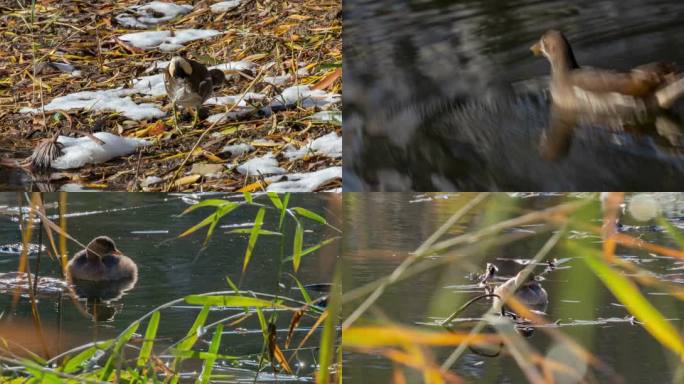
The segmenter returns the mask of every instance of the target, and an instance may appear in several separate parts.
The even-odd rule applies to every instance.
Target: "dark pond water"
[[[671,383],[677,367],[677,358],[663,348],[644,328],[629,321],[629,313],[614,297],[583,261],[584,256],[568,253],[563,246],[557,246],[548,254],[548,258],[561,260],[557,269],[547,274],[542,284],[550,297],[545,317],[550,323],[557,322],[561,325],[556,329],[573,339],[608,365],[627,383]],[[346,222],[343,249],[345,292],[388,275],[471,196],[435,194],[428,195],[387,193],[383,194],[347,194],[344,201]],[[481,273],[488,262],[499,266],[501,275],[512,276],[523,269],[523,264],[537,253],[549,237],[549,233],[534,235],[540,226],[531,225],[512,229],[505,233],[532,233],[531,237],[501,246],[487,248],[473,256],[416,275],[391,287],[364,316],[373,319],[390,319],[395,324],[425,327],[436,330],[434,321],[443,320],[464,303],[482,293],[482,288],[477,288],[472,273]],[[529,211],[552,206],[565,201],[573,201],[586,196],[535,196],[498,194],[491,197],[486,210],[477,210],[446,236],[454,236]],[[451,369],[468,382],[485,383],[521,383],[528,381],[510,354],[491,359],[466,352]],[[384,357],[348,352],[344,378],[350,383],[382,383],[391,381],[393,365]],[[684,262],[657,254],[618,247],[617,255],[647,269],[656,277],[680,287],[684,284]],[[682,302],[661,293],[654,288],[644,288],[641,293],[680,331],[684,325],[684,306]],[[638,222],[626,214],[620,220],[624,233],[662,245],[675,246],[667,235],[651,222]],[[684,228],[684,194],[658,196],[661,211],[680,229]],[[537,330],[527,341],[543,355],[551,351],[552,341],[547,333]],[[479,318],[491,304],[481,300],[462,314],[460,318]],[[599,237],[587,232],[568,233],[568,239],[585,239],[592,243],[600,243]],[[600,208],[596,196],[595,215],[588,216],[588,223],[601,226]],[[435,350],[436,364],[441,364],[453,349]],[[408,382],[423,382],[420,373],[406,369]],[[356,306],[358,301],[342,305],[347,316]],[[592,370],[599,382],[608,382],[608,375]]]
[[[568,135],[549,132],[549,101],[546,92],[550,67],[545,59],[533,56],[529,49],[547,29],[561,29],[569,38],[579,65],[624,70],[649,62],[671,61],[684,68],[684,2],[673,0],[654,1],[622,0],[536,1],[518,0],[442,1],[348,0],[344,8],[344,38],[345,190],[443,191],[450,190],[547,190],[551,191],[598,190],[680,190],[684,185],[684,161],[681,132],[684,104],[681,100],[673,108],[667,133],[652,122],[629,125],[604,122],[579,123]],[[540,155],[539,145],[543,132],[561,142],[570,142],[566,153],[557,150],[554,161]]]
[[[232,229],[251,227],[258,208],[242,207],[225,217],[204,251],[202,245],[206,231],[183,238],[176,237],[214,211],[207,207],[180,217],[181,212],[199,199],[220,198],[242,201],[242,195],[188,195],[129,193],[71,193],[66,196],[68,217],[65,225],[69,234],[85,244],[98,235],[108,235],[115,241],[118,248],[138,264],[139,278],[135,287],[99,313],[112,319],[96,323],[81,313],[69,297],[40,299],[39,312],[52,355],[88,342],[114,337],[132,322],[159,305],[190,294],[230,290],[225,277],[239,283],[248,235],[226,233]],[[278,294],[302,301],[293,279],[286,273],[293,273],[291,262],[280,265],[280,239],[276,236],[260,236],[240,288],[266,294]],[[225,328],[220,353],[233,356],[245,356],[240,367],[243,371],[224,366],[217,373],[233,374],[236,380],[253,381],[256,361],[253,355],[261,353],[262,335],[255,316],[238,325]],[[29,301],[23,298],[13,307],[11,295],[3,294],[0,299],[4,314],[0,329],[3,337],[29,343],[33,339],[32,347],[39,351],[33,332]],[[167,347],[186,334],[200,310],[197,306],[182,303],[162,311],[157,346]],[[329,283],[339,254],[337,241],[305,257],[296,276],[303,284]],[[290,206],[300,206],[321,214],[333,225],[339,228],[341,196],[336,194],[294,194],[290,200]],[[17,204],[23,194],[1,193],[0,198],[0,244],[20,243]],[[283,375],[279,380],[310,380],[318,354],[317,349],[305,349],[297,355],[301,363],[297,370],[297,377]],[[324,226],[305,219],[305,248],[339,234]],[[40,274],[59,278],[59,265],[43,254],[40,263]],[[0,272],[16,271],[18,263],[17,254],[0,253]],[[281,313],[278,317],[279,342],[282,349],[291,314]],[[49,215],[57,221],[57,194],[44,194]],[[268,209],[263,229],[277,230],[278,214]],[[209,317],[210,323],[240,311],[239,310],[214,310]],[[287,218],[285,232],[289,234],[285,246],[286,257],[290,255],[293,227]],[[306,318],[297,332],[299,340],[309,330],[314,320]],[[213,329],[197,344],[196,349],[206,350]],[[201,366],[188,362],[187,372],[200,372]],[[80,248],[71,242],[68,247],[70,257]],[[315,347],[319,343],[317,331],[308,346]],[[262,195],[254,201],[270,205],[267,197]],[[261,379],[271,381],[270,367]],[[31,269],[35,270],[36,256],[31,258]],[[17,336],[24,329],[28,337]],[[34,243],[39,242],[39,236],[34,234]],[[146,321],[138,332],[144,333]],[[320,294],[311,292],[314,298]]]

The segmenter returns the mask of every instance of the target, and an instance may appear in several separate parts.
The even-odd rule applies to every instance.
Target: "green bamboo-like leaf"
[[[329,367],[333,360],[334,356],[335,341],[338,337],[336,330],[341,306],[340,299],[340,294],[341,278],[339,268],[335,272],[333,280],[333,286],[329,296],[329,301],[326,310],[328,314],[324,322],[321,338],[318,363],[320,367],[318,371],[318,376],[316,382],[319,384],[326,384],[330,381],[329,372]]]
[[[29,360],[23,360],[23,364],[27,372],[29,372],[32,376],[36,378],[38,383],[57,384],[62,384],[63,382],[60,377],[49,369],[43,367]]]
[[[265,317],[261,308],[256,308],[256,310],[260,326],[262,331],[262,335],[266,344],[268,343],[268,326]]]
[[[262,307],[273,307],[285,309],[291,309],[277,301],[270,301],[252,297],[228,295],[210,295],[206,296],[194,295],[185,296],[185,301],[189,304],[193,304],[217,306],[246,307],[253,307],[257,308]]]
[[[291,195],[288,191],[288,193],[286,193],[284,198],[282,208],[280,212],[279,219],[279,224],[278,228],[282,230],[282,227],[289,202],[289,200]]]
[[[227,283],[232,290],[236,292],[234,293],[239,296],[240,296],[239,289],[235,283],[229,278],[231,277],[226,276],[226,279]]]
[[[667,232],[677,244],[679,248],[684,250],[684,234],[669,221],[666,217],[660,216],[658,219],[659,224],[665,228]]]
[[[149,359],[151,355],[152,350],[157,331],[159,325],[160,315],[159,311],[155,311],[152,315],[149,321],[142,346],[140,350],[137,362],[138,367],[144,367]]]
[[[193,233],[199,229],[211,224],[216,221],[217,217],[215,213],[213,213],[207,217],[197,224],[188,229],[179,235],[178,237],[184,237],[188,235]]]
[[[249,228],[241,228],[232,230],[227,232],[228,233],[249,234],[251,234],[254,230],[253,226]],[[272,231],[260,229],[258,232],[259,235],[279,235],[283,236],[281,232]]]
[[[327,221],[321,216],[307,209],[300,207],[295,207],[291,209],[293,210],[299,215],[310,219],[325,225],[327,224]]]
[[[253,198],[251,193],[249,192],[243,192],[243,195],[246,202],[251,204],[252,202],[253,204]]]
[[[202,384],[207,384],[209,382],[216,358],[215,357],[217,354],[220,344],[223,329],[223,325],[219,324],[216,329],[209,348],[208,353],[208,357],[204,361],[202,371],[198,382]]]
[[[182,341],[176,346],[175,351],[178,352],[183,352],[191,349],[200,335],[198,331],[206,322],[210,309],[210,305],[204,305],[202,309],[196,318],[193,324]],[[178,364],[183,359],[178,356],[172,361],[171,368],[174,372]],[[177,384],[179,377],[178,375],[174,375],[169,384]]]
[[[283,204],[280,198],[277,193],[273,192],[267,192],[267,195],[276,209],[282,210],[283,208]]]
[[[568,248],[574,253],[585,255],[584,260],[587,264],[602,281],[619,301],[640,321],[648,332],[663,345],[680,355],[684,349],[681,336],[676,329],[641,293],[637,286],[625,276],[615,271],[608,265],[602,261],[601,252],[592,248],[580,246],[573,242],[568,244]]]
[[[239,206],[240,204],[232,203],[230,204],[219,207],[215,213],[215,217],[210,226],[206,236],[203,244],[205,246],[211,237],[214,231],[216,226],[219,222],[221,218]]]
[[[245,253],[242,272],[244,273],[246,270],[253,252],[255,245],[259,235],[259,232],[263,223],[263,218],[265,214],[265,208],[261,207],[259,210],[255,218],[254,226],[252,228],[248,242],[248,245]]]
[[[218,199],[207,199],[193,205],[188,208],[181,213],[181,215],[184,215],[197,209],[203,207],[211,206],[214,207],[220,207],[226,204],[236,204],[230,201]]]
[[[127,343],[138,328],[140,324],[138,320],[130,325],[126,332],[116,339],[111,355],[102,369],[102,373],[100,377],[100,381],[108,381],[113,371],[116,359],[118,359],[120,355],[120,352],[124,345]]]
[[[336,240],[342,238],[338,236],[339,237],[335,237],[324,240],[317,244],[302,251],[301,256],[304,256],[315,251],[324,246]],[[283,262],[288,262],[293,260],[294,256],[295,255],[291,255],[283,260]]]
[[[293,279],[297,285],[303,297],[307,304],[310,304],[312,300],[311,299],[306,289],[297,278],[293,274],[289,274]]]
[[[302,255],[303,239],[304,230],[299,220],[296,221],[296,226],[293,244],[293,268],[295,272],[298,270],[301,260]]]
[[[81,352],[77,355],[69,359],[63,367],[62,371],[66,373],[71,373],[76,371],[80,369],[82,364],[87,360],[91,359],[98,351],[107,349],[114,343],[114,339],[99,342]]]

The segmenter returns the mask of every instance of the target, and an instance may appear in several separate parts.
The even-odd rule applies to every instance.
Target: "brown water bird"
[[[546,56],[551,65],[551,94],[555,105],[567,110],[597,113],[610,113],[635,110],[644,112],[668,108],[684,94],[684,80],[673,63],[652,63],[639,66],[625,72],[594,68],[580,68],[567,39],[560,31],[549,29],[531,49],[534,54]]]
[[[164,78],[167,94],[172,103],[174,111],[174,122],[176,113],[176,105],[186,108],[194,109],[194,114],[193,127],[197,124],[199,107],[211,96],[214,87],[218,86],[225,82],[225,76],[223,72],[217,69],[208,70],[204,65],[196,61],[178,56],[172,58],[167,68],[164,72]]]
[[[137,280],[137,266],[133,260],[123,254],[117,249],[113,240],[106,236],[98,236],[89,243],[85,249],[80,251],[67,263],[68,281],[81,280],[99,282],[106,281]]]

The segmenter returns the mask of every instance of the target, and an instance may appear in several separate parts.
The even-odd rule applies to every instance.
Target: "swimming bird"
[[[543,55],[551,65],[551,78],[550,91],[555,105],[566,110],[596,113],[645,112],[670,108],[674,102],[684,94],[684,80],[673,63],[652,63],[639,66],[625,72],[594,68],[581,68],[578,64],[567,38],[558,30],[548,30],[530,49],[536,56]]]
[[[71,259],[67,265],[67,276],[70,283],[75,280],[96,281],[106,281],[137,280],[137,275],[138,271],[137,266],[133,260],[123,254],[117,249],[113,240],[106,236],[98,236],[89,243],[85,249],[80,251]]]
[[[176,106],[194,109],[194,117],[192,127],[196,126],[198,119],[199,108],[212,94],[214,87],[218,86],[225,82],[225,76],[223,72],[217,69],[208,70],[204,65],[196,61],[178,56],[172,58],[168,66],[164,72],[164,78],[167,94],[172,103],[174,114],[174,121],[177,130],[176,115]]]
[[[494,289],[493,293],[502,298],[508,297],[512,294],[523,304],[530,309],[542,312],[546,310],[548,303],[548,294],[538,281],[532,278],[523,281],[523,275],[521,271],[518,274]],[[498,312],[502,308],[503,304],[499,298],[496,297],[493,304]]]

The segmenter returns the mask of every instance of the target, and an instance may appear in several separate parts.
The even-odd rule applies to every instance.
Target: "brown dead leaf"
[[[312,87],[314,89],[318,90],[322,90],[327,88],[333,84],[342,74],[342,70],[341,68],[337,68],[337,69],[327,75]]]

